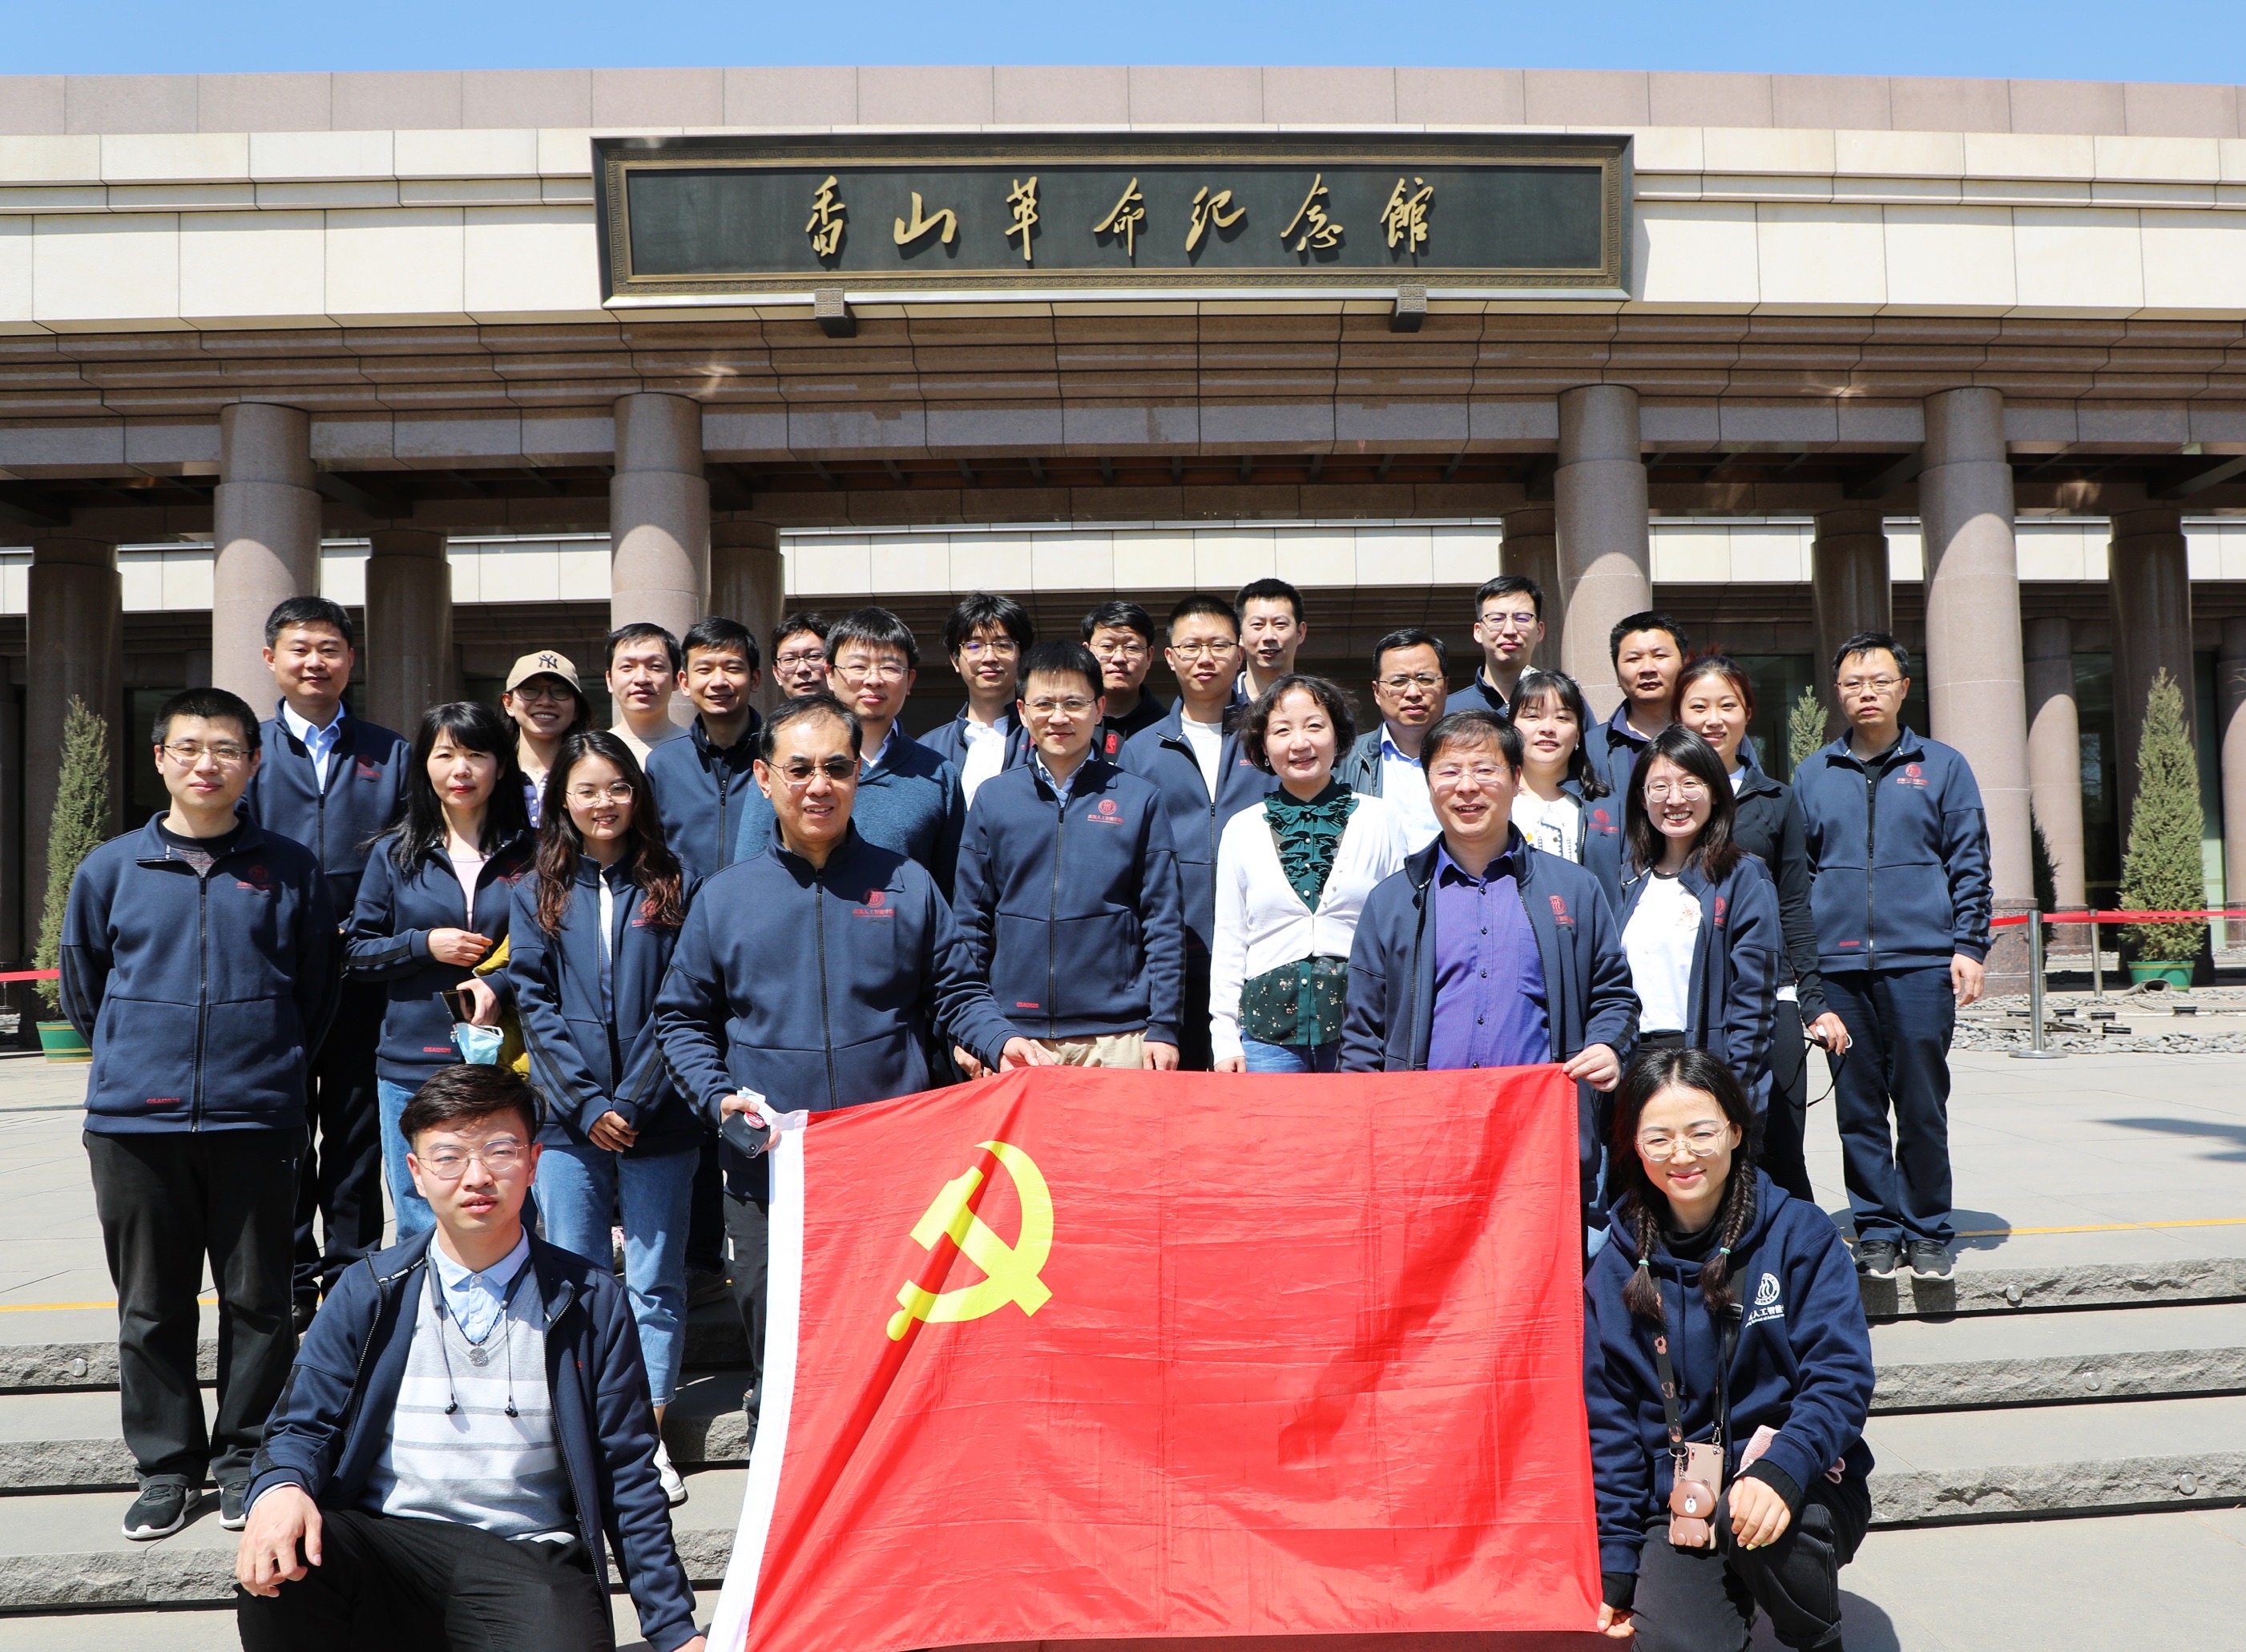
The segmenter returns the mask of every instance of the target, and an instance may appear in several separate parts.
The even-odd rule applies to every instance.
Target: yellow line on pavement
[[[2124,1222],[2093,1225],[2005,1228],[2002,1229],[1959,1231],[1957,1238],[2019,1236],[2154,1229],[2185,1228],[2236,1225],[2246,1225],[2246,1218],[2228,1218],[2147,1222]]]
[[[114,1299],[110,1301],[18,1304],[0,1304],[0,1312],[56,1311],[115,1309],[119,1304]],[[217,1298],[215,1293],[205,1293],[197,1297],[199,1302],[215,1304]]]

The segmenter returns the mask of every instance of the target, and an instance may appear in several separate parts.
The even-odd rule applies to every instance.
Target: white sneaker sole
[[[175,1534],[183,1529],[195,1505],[191,1498],[184,1506],[178,1520],[167,1527],[135,1526],[127,1526],[121,1527],[122,1533],[129,1541],[151,1541],[161,1540]]]

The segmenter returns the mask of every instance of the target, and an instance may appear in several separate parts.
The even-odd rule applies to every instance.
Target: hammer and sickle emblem
[[[979,1144],[1005,1168],[1016,1186],[1023,1214],[1017,1241],[1010,1247],[969,1207],[969,1200],[983,1180],[981,1169],[971,1167],[945,1185],[911,1231],[913,1241],[929,1251],[946,1234],[987,1277],[972,1284],[936,1294],[909,1281],[896,1294],[901,1310],[889,1316],[887,1329],[891,1341],[902,1340],[915,1320],[933,1323],[957,1323],[981,1318],[1013,1302],[1028,1315],[1034,1315],[1052,1295],[1039,1276],[1052,1250],[1053,1207],[1048,1186],[1031,1156],[1009,1143],[994,1141]]]

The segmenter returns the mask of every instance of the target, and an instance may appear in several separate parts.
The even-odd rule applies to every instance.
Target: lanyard
[[[1667,1438],[1673,1456],[1681,1459],[1685,1441],[1678,1387],[1669,1350],[1664,1297],[1662,1301],[1662,1326],[1654,1337],[1654,1352],[1665,1419]],[[1717,1383],[1718,1404],[1712,1440],[1720,1450],[1728,1432],[1728,1369],[1736,1349],[1737,1326],[1732,1315],[1726,1314],[1719,1330],[1719,1353]],[[1662,1295],[1657,1282],[1657,1295]]]

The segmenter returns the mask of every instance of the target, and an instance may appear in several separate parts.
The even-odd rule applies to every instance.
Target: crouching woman
[[[1618,1092],[1611,1141],[1611,1235],[1586,1276],[1586,1387],[1604,1593],[1598,1626],[1612,1638],[1635,1637],[1641,1652],[1745,1652],[1759,1610],[1784,1646],[1829,1652],[1841,1645],[1837,1572],[1853,1556],[1868,1524],[1870,1455],[1861,1437],[1875,1377],[1854,1264],[1828,1218],[1815,1204],[1793,1200],[1756,1170],[1746,1148],[1753,1112],[1742,1084],[1719,1057],[1698,1049],[1644,1050],[1628,1068]]]

